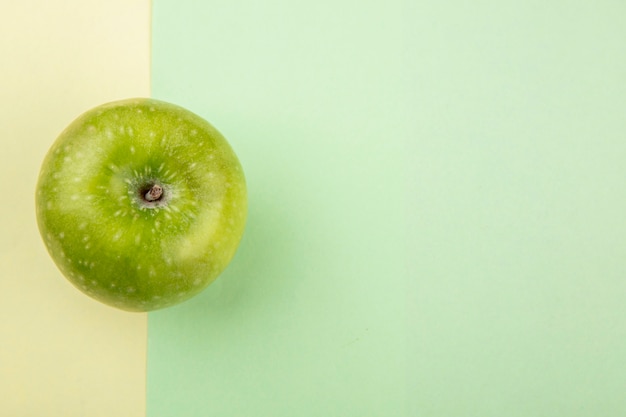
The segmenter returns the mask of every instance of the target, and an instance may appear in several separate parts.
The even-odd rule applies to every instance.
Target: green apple
[[[197,115],[176,105],[152,99],[138,98],[108,103],[86,112],[69,125],[52,145],[42,165],[36,189],[36,210],[39,229],[49,254],[65,277],[80,290],[103,303],[128,311],[149,311],[177,304],[198,294],[224,270],[234,256],[244,230],[247,210],[246,185],[242,167],[230,145],[214,127]]]

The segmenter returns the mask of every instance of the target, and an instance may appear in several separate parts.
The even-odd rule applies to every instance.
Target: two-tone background
[[[0,5],[0,416],[180,417],[211,416],[488,417],[515,416],[622,417],[626,412],[626,19],[626,4],[618,1],[334,1],[24,0]],[[123,313],[86,298],[63,279],[48,256],[36,230],[33,192],[40,162],[58,133],[80,113],[103,102],[135,96],[150,96],[182,105],[208,119],[228,138],[243,163],[249,186],[249,223],[241,246],[229,270],[200,296],[178,307],[146,314]]]

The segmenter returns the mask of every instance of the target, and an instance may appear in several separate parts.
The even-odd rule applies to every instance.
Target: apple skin
[[[128,311],[149,311],[175,305],[197,295],[223,271],[232,259],[244,232],[247,210],[246,183],[240,162],[225,138],[208,122],[184,108],[155,99],[135,98],[104,104],[82,114],[61,133],[44,158],[36,188],[36,211],[39,230],[49,253],[64,276],[77,288],[100,302]],[[159,188],[162,196],[146,197],[147,192]]]

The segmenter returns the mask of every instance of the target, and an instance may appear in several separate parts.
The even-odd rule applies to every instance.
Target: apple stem
[[[145,195],[145,200],[149,202],[152,202],[160,199],[163,193],[163,191],[162,187],[158,184],[153,184],[150,189]]]

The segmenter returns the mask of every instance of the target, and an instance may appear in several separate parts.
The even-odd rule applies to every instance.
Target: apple
[[[40,233],[51,257],[65,277],[80,290],[100,302],[128,311],[149,311],[174,305],[197,295],[223,271],[232,259],[243,235],[247,210],[246,182],[240,162],[225,138],[209,123],[197,115],[176,105],[148,98],[135,98],[104,104],[82,114],[61,133],[48,152],[42,164],[36,188],[36,213]]]

